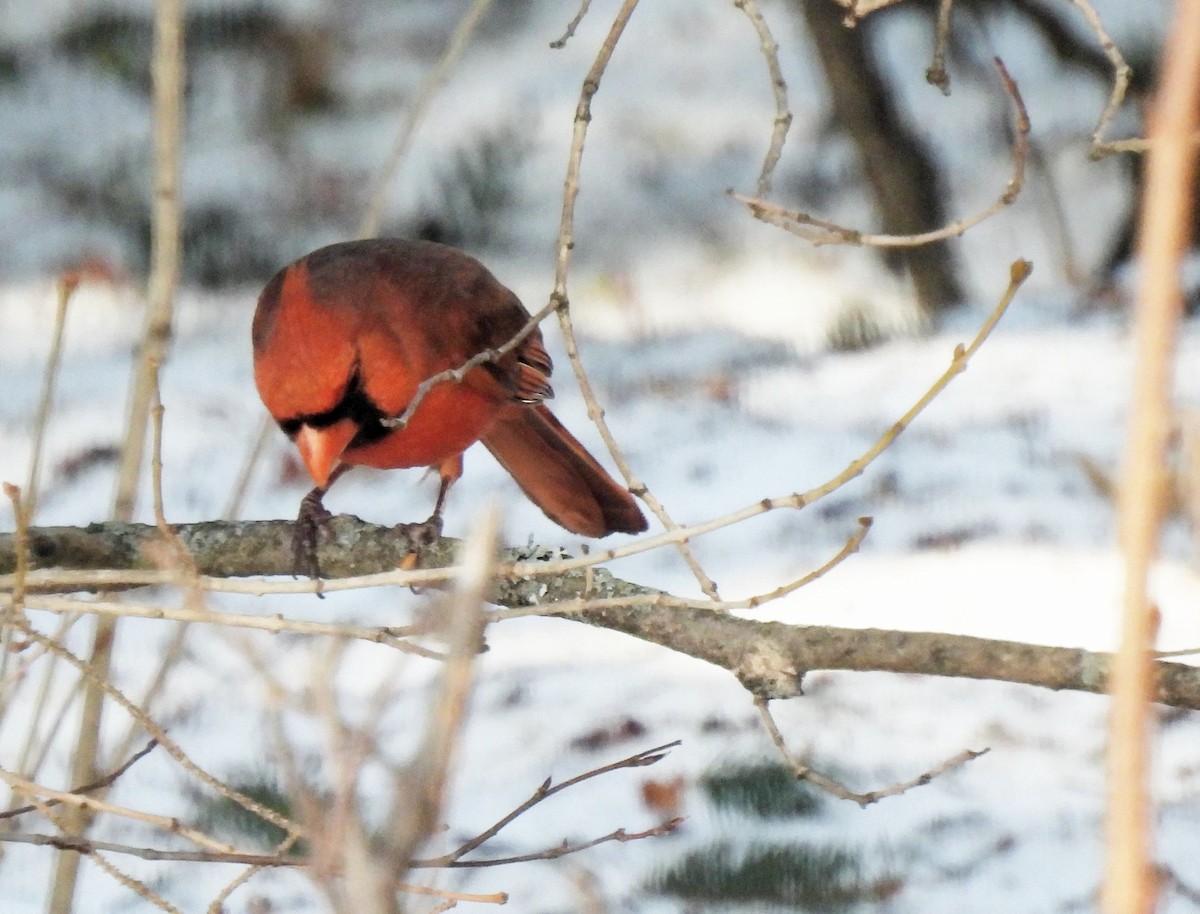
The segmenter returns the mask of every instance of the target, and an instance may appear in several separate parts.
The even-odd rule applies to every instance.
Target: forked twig
[[[550,563],[517,563],[509,567],[506,572],[516,577],[538,575],[539,566],[554,565],[555,573],[607,562],[651,549],[680,539],[684,540],[730,526],[748,518],[779,508],[802,508],[830,494],[862,474],[942,391],[956,377],[965,370],[970,360],[986,340],[1007,309],[1020,286],[1029,276],[1033,266],[1028,261],[1018,260],[1011,265],[1009,286],[969,345],[956,347],[950,365],[906,413],[883,433],[872,446],[854,460],[840,473],[821,485],[802,493],[764,499],[720,517],[692,525],[680,527],[623,546],[593,551],[589,556]]]
[[[110,803],[90,796],[56,789],[35,782],[0,767],[0,779],[15,791],[29,797],[38,797],[47,802],[52,800],[64,806],[88,810],[92,813],[103,813],[151,825],[181,837],[204,849],[221,853],[234,852],[235,848],[181,822],[178,818],[160,815]]]
[[[1069,0],[1081,13],[1096,36],[1102,51],[1113,67],[1113,81],[1108,100],[1091,135],[1091,155],[1096,158],[1118,151],[1133,151],[1126,141],[1122,143],[1123,149],[1115,148],[1115,144],[1104,139],[1105,132],[1124,100],[1132,74],[1131,69],[1105,27],[1090,0]],[[1144,150],[1144,141],[1133,141],[1141,144]]]
[[[596,838],[578,842],[565,841],[559,845],[540,851],[481,860],[456,861],[445,864],[446,868],[457,869],[480,868],[508,865],[543,860],[552,860],[580,852],[605,843],[616,842],[622,843],[667,835],[677,829],[685,819],[676,817],[644,831],[631,833],[622,828]],[[419,864],[414,860],[414,866]]]
[[[0,832],[0,844],[9,843],[52,848],[88,855],[100,852],[123,855],[154,862],[169,862],[239,864],[265,868],[301,868],[309,866],[311,862],[301,857],[276,855],[248,852],[235,852],[228,854],[205,851],[178,851],[136,846],[123,843],[54,834]],[[477,894],[401,883],[400,890],[407,893],[480,903],[503,904],[508,900],[505,892]]]
[[[290,834],[304,834],[301,827],[284,816],[229,786],[201,767],[167,734],[165,730],[109,680],[98,675],[93,667],[62,645],[43,635],[27,623],[17,623],[28,639],[45,647],[47,651],[61,657],[102,693],[110,698],[138,722],[179,765],[201,783],[205,784],[243,808]]]
[[[857,793],[801,762],[789,749],[770,710],[767,699],[756,697],[754,702],[764,726],[777,749],[798,780],[804,780],[840,799],[849,800],[864,808],[886,798],[899,795],[929,783],[935,779],[987,753],[991,749],[973,750],[964,750],[911,780],[864,793]]]
[[[998,198],[985,208],[965,218],[953,221],[935,230],[907,235],[871,234],[844,227],[799,211],[791,210],[757,197],[750,197],[730,190],[730,196],[747,207],[755,218],[783,229],[815,245],[844,244],[888,248],[916,247],[959,236],[1014,203],[1024,185],[1025,168],[1029,153],[1030,120],[1018,87],[999,58],[994,58],[1003,87],[1014,105],[1013,171],[1009,180]]]
[[[557,784],[547,779],[528,799],[488,828],[449,853],[437,857],[412,860],[411,867],[425,869],[452,868],[479,868],[536,860],[556,859],[603,843],[635,841],[666,834],[678,827],[683,819],[676,818],[645,831],[635,832],[620,829],[597,838],[575,843],[565,842],[540,851],[526,854],[467,861],[462,858],[492,839],[513,820],[554,795],[593,778],[619,770],[643,767],[657,763],[672,749],[680,745],[680,741],[673,741],[589,770]],[[180,851],[135,846],[74,836],[0,832],[0,843],[7,842],[56,847],[88,854],[101,851],[132,856],[152,861],[197,862],[240,864],[258,867],[310,867],[314,862],[310,858],[284,853],[266,854],[240,851],[207,849]],[[399,890],[416,894],[432,894],[442,897],[503,903],[503,893],[475,896],[416,887],[401,884]]]
[[[120,766],[102,777],[88,784],[72,789],[69,793],[77,795],[83,795],[106,788],[114,783],[139,760],[147,755],[158,745],[157,740],[152,738],[143,748],[134,754]],[[30,804],[0,812],[0,820],[16,817],[36,810],[59,805],[62,801],[58,799],[47,799],[38,804]]]
[[[649,749],[640,751],[624,759],[589,770],[557,784],[548,778],[540,785],[529,798],[482,832],[465,842],[453,851],[439,857],[413,862],[413,866],[430,867],[449,866],[459,862],[464,856],[493,838],[505,827],[530,809],[556,794],[585,781],[614,771],[649,766],[663,759],[669,750],[680,745],[681,741],[677,740]],[[485,862],[475,865],[491,865]]]

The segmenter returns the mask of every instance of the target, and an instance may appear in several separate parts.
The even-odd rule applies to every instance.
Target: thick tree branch
[[[551,615],[555,604],[574,600],[574,611],[563,616],[629,634],[719,666],[733,673],[754,695],[768,699],[797,696],[804,673],[813,670],[881,671],[1015,682],[1047,688],[1102,693],[1106,688],[1111,660],[1110,654],[946,634],[794,625],[758,621],[705,609],[663,605],[661,592],[621,580],[602,568],[576,568],[550,577],[496,581],[491,601],[504,607],[544,606]],[[38,577],[39,569],[132,571],[154,575],[156,546],[161,535],[154,526],[110,523],[80,528],[30,528],[29,592],[62,588]],[[282,521],[186,523],[175,528],[201,574],[240,577],[288,574],[291,564],[291,523]],[[394,571],[409,545],[397,532],[344,515],[333,518],[328,539],[319,546],[322,569],[332,578]],[[1167,705],[1200,710],[1200,668],[1159,661],[1156,700]],[[422,553],[423,566],[432,569],[450,566],[460,542],[445,537]],[[561,557],[557,550],[524,550],[506,550],[501,562],[550,562]],[[0,574],[9,575],[15,570],[14,534],[0,535]],[[586,599],[605,599],[602,608],[578,609]],[[88,590],[87,585],[76,580],[73,590]]]

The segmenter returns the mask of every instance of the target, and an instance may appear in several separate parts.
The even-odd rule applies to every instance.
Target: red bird
[[[274,275],[260,295],[252,327],[255,382],[264,405],[296,446],[316,486],[303,501],[297,531],[297,562],[313,553],[317,523],[329,517],[320,501],[331,483],[351,465],[392,468],[427,466],[437,469],[441,482],[433,513],[424,526],[424,536],[438,535],[446,491],[461,474],[463,451],[480,440],[551,520],[575,533],[592,537],[644,531],[648,525],[629,491],[615,482],[542,403],[554,395],[548,380],[553,366],[536,327],[513,348],[470,369],[461,380],[447,379],[430,387],[402,427],[390,422],[406,412],[424,380],[510,342],[531,318],[519,299],[474,258],[454,248],[428,242],[379,239],[333,244],[306,255]]]

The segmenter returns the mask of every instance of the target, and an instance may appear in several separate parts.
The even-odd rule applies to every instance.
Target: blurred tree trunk
[[[935,229],[946,222],[942,203],[942,184],[935,161],[917,135],[906,124],[867,48],[867,32],[874,24],[869,18],[852,30],[843,26],[844,9],[831,0],[796,0],[825,72],[834,119],[856,146],[879,214],[883,231],[890,234],[911,234]],[[952,253],[946,241],[913,248],[885,250],[882,255],[892,270],[908,269],[921,310],[933,317],[964,299]]]

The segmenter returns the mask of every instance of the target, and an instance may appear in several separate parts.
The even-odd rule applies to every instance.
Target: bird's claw
[[[424,522],[416,523],[405,523],[396,526],[395,531],[408,539],[408,550],[399,563],[399,567],[403,570],[410,571],[419,567],[421,549],[434,543],[439,539],[442,531],[442,517],[436,512]],[[414,585],[411,588],[413,592],[418,594],[422,593],[422,588]]]
[[[292,538],[293,568],[293,576],[305,576],[320,580],[320,569],[317,551],[321,529],[333,516],[322,504],[323,491],[315,488],[302,499]]]
[[[406,523],[398,525],[395,530],[408,539],[410,554],[415,554],[422,548],[433,544],[440,538],[442,531],[442,517],[436,512],[423,522]]]

